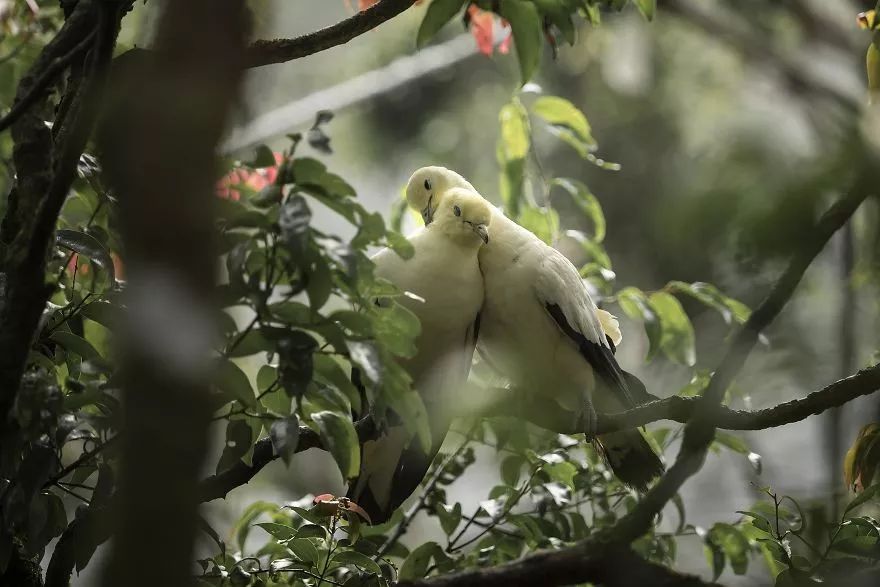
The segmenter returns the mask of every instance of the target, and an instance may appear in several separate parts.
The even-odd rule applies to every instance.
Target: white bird
[[[478,250],[489,238],[492,207],[478,193],[457,187],[446,192],[442,204],[436,207],[431,224],[409,237],[415,255],[405,260],[389,249],[384,249],[374,256],[375,275],[389,280],[399,288],[422,298],[404,297],[399,301],[420,318],[421,331],[416,341],[417,355],[401,361],[412,378],[414,388],[421,396],[427,412],[432,438],[432,449],[426,453],[414,439],[407,448],[407,436],[403,425],[394,425],[376,440],[363,443],[360,476],[350,484],[348,497],[367,511],[374,523],[384,522],[418,486],[424,477],[448,430],[452,417],[455,393],[467,380],[473,356],[479,323],[479,312],[484,300],[483,282],[477,259]]]
[[[663,464],[638,429],[609,433],[594,439],[596,408],[605,413],[622,411],[650,399],[639,380],[620,369],[614,356],[615,345],[621,341],[615,317],[596,308],[575,266],[565,256],[507,217],[492,205],[492,242],[479,250],[479,264],[484,278],[485,302],[481,311],[479,353],[492,367],[524,391],[553,401],[565,410],[578,417],[589,440],[593,441],[619,479],[630,486],[645,490],[650,480],[663,472]],[[436,210],[444,205],[446,196],[457,187],[474,188],[457,173],[442,167],[426,167],[416,171],[409,181],[406,192],[409,206],[421,213],[428,226],[434,221]]]

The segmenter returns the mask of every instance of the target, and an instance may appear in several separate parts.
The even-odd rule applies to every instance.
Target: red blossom
[[[494,25],[495,15],[490,11],[486,11],[482,10],[475,5],[471,4],[467,9],[470,27],[470,31],[475,40],[479,50],[483,54],[489,56],[493,55],[494,41]],[[499,53],[508,54],[512,37],[509,33],[499,45],[498,48]],[[501,26],[509,30],[509,23],[502,18],[501,22]]]
[[[221,198],[237,201],[241,199],[241,194],[237,187],[243,185],[255,191],[259,191],[276,180],[279,167],[283,159],[283,154],[279,152],[273,152],[277,165],[258,169],[237,168],[231,171],[217,182],[215,186],[215,194]]]

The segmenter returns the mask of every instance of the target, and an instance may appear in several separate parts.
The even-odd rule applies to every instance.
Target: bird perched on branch
[[[454,188],[444,192],[444,199],[433,211],[433,222],[409,238],[414,248],[414,256],[405,260],[389,249],[384,249],[374,256],[375,275],[389,280],[399,288],[416,296],[402,298],[401,302],[420,319],[421,331],[416,341],[417,355],[402,361],[413,380],[413,386],[424,402],[431,431],[432,445],[427,452],[414,440],[410,443],[403,425],[391,426],[380,438],[363,444],[360,475],[350,485],[348,497],[365,509],[374,523],[382,523],[416,489],[424,477],[448,430],[452,417],[453,395],[467,380],[473,356],[479,325],[479,313],[484,297],[483,282],[477,260],[478,249],[490,240],[491,205],[470,189]]]
[[[651,479],[662,473],[664,465],[638,429],[610,433],[595,438],[596,408],[603,412],[619,412],[644,402],[650,397],[637,379],[621,370],[614,356],[615,346],[621,340],[616,320],[596,307],[575,267],[566,257],[492,206],[492,242],[479,250],[479,264],[484,278],[485,300],[481,313],[480,354],[489,364],[525,392],[545,398],[578,417],[587,438],[594,442],[618,478],[630,486],[644,490]],[[407,186],[406,195],[409,206],[420,213],[428,226],[436,221],[437,210],[444,206],[446,197],[460,187],[472,189],[471,184],[458,174],[443,167],[427,167],[415,171]]]

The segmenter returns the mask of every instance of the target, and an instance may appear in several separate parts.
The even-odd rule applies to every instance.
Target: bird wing
[[[535,280],[535,292],[538,300],[558,327],[578,348],[579,352],[609,389],[625,407],[634,407],[636,403],[626,382],[626,378],[614,357],[614,343],[604,331],[597,315],[597,309],[573,264],[559,252],[545,245]]]

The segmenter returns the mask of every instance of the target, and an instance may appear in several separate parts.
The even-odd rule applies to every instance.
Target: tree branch
[[[29,102],[31,106],[22,110],[12,125],[12,135],[15,145],[13,152],[16,174],[15,186],[8,196],[8,206],[0,228],[0,324],[4,325],[0,333],[0,433],[7,428],[8,415],[16,397],[33,335],[51,289],[45,282],[46,253],[49,246],[55,220],[69,189],[79,152],[70,164],[71,154],[86,143],[82,132],[70,133],[53,144],[52,133],[43,122],[50,116],[48,86],[43,86],[41,91],[35,92],[45,71],[50,70],[58,57],[67,55],[95,30],[94,0],[81,0],[56,36],[46,46],[19,85],[16,103]],[[92,122],[82,115],[74,127],[79,130]]]
[[[315,32],[291,39],[260,40],[253,43],[246,51],[246,67],[250,68],[285,62],[308,56],[345,43],[397,16],[413,5],[415,0],[380,0],[378,3],[338,23]]]
[[[254,445],[252,460],[250,465],[240,461],[229,469],[208,477],[201,482],[199,488],[200,501],[205,502],[220,498],[224,498],[230,491],[247,483],[264,467],[278,457],[272,446],[270,438],[266,437],[258,441]],[[321,440],[318,434],[307,426],[301,426],[297,446],[294,452],[298,453],[313,448],[322,448]],[[377,438],[378,429],[369,415],[355,423],[355,428],[361,443]]]
[[[706,583],[695,576],[682,574],[663,566],[647,561],[626,547],[616,547],[587,540],[574,547],[551,551],[542,551],[505,565],[476,569],[414,581],[403,581],[398,583],[398,587],[506,587],[542,585],[562,585],[586,583],[599,584],[609,587],[629,587],[635,585],[701,587],[715,584]]]
[[[718,408],[711,422],[714,427],[731,430],[761,430],[793,423],[845,404],[858,397],[872,394],[880,390],[880,363],[829,385],[804,397],[759,410],[751,411],[734,410],[723,406]],[[660,420],[670,420],[682,423],[690,421],[701,398],[673,396],[643,404],[622,412],[605,414],[598,413],[597,434],[604,434],[639,427]],[[562,434],[576,434],[583,431],[583,423],[566,411],[549,409],[546,402],[536,402],[518,406],[509,402],[501,402],[492,409],[492,415],[502,415],[526,419],[536,425]]]

